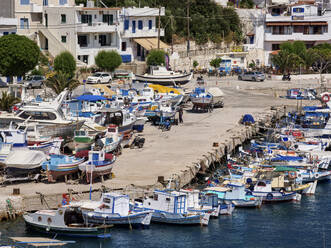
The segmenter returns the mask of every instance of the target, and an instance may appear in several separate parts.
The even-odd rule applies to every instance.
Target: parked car
[[[260,72],[246,72],[242,74],[241,73],[238,77],[238,80],[242,80],[259,81],[264,81],[265,79],[265,74],[264,74]]]
[[[98,72],[94,73],[91,77],[90,75],[87,79],[87,83],[91,83],[95,84],[94,83],[98,84],[105,83],[110,83],[112,79],[111,75],[110,73],[102,72]]]
[[[40,75],[31,75],[27,77],[27,79],[20,82],[18,83],[23,83],[26,87],[30,89],[33,88],[40,88],[44,85],[45,77]]]

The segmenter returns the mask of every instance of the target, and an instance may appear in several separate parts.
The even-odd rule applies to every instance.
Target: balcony
[[[265,41],[287,41],[291,40],[308,41],[326,41],[330,40],[330,36],[327,33],[323,34],[305,34],[301,33],[283,34],[284,35],[280,34],[265,33]]]
[[[16,18],[10,18],[0,17],[0,21],[1,25],[10,26],[17,26],[18,24],[18,22]]]
[[[158,30],[156,29],[146,30],[142,30],[136,29],[136,32],[134,33],[133,34],[132,29],[128,29],[130,30],[126,30],[122,31],[122,38],[142,38],[153,37],[157,37],[158,35]],[[160,29],[160,37],[164,36],[164,29]]]
[[[116,32],[117,30],[117,26],[115,23],[112,25],[108,25],[107,23],[99,22],[94,22],[92,23],[81,23],[77,25],[77,32],[82,33],[99,33],[112,32]]]
[[[34,3],[31,3],[30,6],[30,12],[33,13],[42,13],[43,11],[43,10],[42,6]]]

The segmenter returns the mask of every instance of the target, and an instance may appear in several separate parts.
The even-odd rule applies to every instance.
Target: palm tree
[[[304,62],[303,61],[297,54],[291,53],[285,50],[280,50],[277,55],[273,55],[271,59],[274,65],[276,65],[283,74],[287,71],[288,72],[292,71],[292,70]]]
[[[70,92],[71,91],[81,84],[80,83],[78,80],[71,78],[70,77],[68,74],[61,72],[57,72],[56,74],[48,78],[45,83],[46,83],[46,86],[52,89],[56,94],[60,94],[61,92],[67,88]]]
[[[6,111],[10,112],[13,105],[20,102],[20,99],[13,96],[14,95],[9,94],[6,92],[2,92],[2,96],[0,100],[0,110],[5,111]]]

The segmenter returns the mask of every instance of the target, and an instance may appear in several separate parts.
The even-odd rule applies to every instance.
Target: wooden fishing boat
[[[112,168],[113,168],[113,164],[116,160],[116,156],[111,155],[109,159],[106,159],[105,153],[104,150],[93,150],[88,152],[88,161],[84,162],[79,165],[79,170],[80,170],[85,173],[87,182],[90,183],[91,181],[93,182],[95,178],[100,177],[103,181],[103,176],[111,174]]]
[[[78,171],[78,165],[85,161],[84,160],[83,158],[76,158],[73,156],[61,155],[57,155],[53,154],[55,155],[50,155],[50,158],[42,164],[42,168],[46,171],[49,183],[50,182],[54,182],[60,177],[65,177]]]
[[[151,221],[153,211],[147,211],[137,212],[130,208],[129,196],[110,192],[111,193],[103,193],[99,201],[92,201],[72,202],[71,205],[79,206],[82,212],[85,223],[101,224],[112,225],[110,224],[117,225],[144,226],[149,226]]]
[[[86,225],[80,209],[76,207],[63,206],[55,210],[41,210],[34,213],[28,213],[23,215],[23,218],[27,226],[32,229],[41,232],[52,235],[70,236],[77,237],[102,238],[110,238],[110,225],[98,225],[90,224]]]

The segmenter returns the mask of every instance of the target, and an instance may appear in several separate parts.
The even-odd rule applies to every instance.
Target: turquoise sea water
[[[136,229],[131,231],[127,228],[114,228],[112,232],[112,238],[107,240],[89,239],[78,239],[76,244],[68,245],[65,247],[84,247],[88,248],[107,247],[126,247],[130,248],[149,247],[176,247],[180,248],[189,247],[199,248],[206,247],[210,248],[219,247],[286,247],[290,248],[295,247],[331,247],[331,183],[325,182],[318,185],[315,196],[303,196],[300,203],[293,202],[269,205],[262,205],[262,209],[235,209],[233,216],[221,216],[217,219],[211,219],[210,223],[208,227],[193,226],[174,226],[168,225],[152,224],[149,229]],[[26,231],[24,222],[21,218],[14,222],[4,222],[0,223],[1,238],[0,245],[8,244],[8,237],[13,236],[42,236],[39,234]]]

